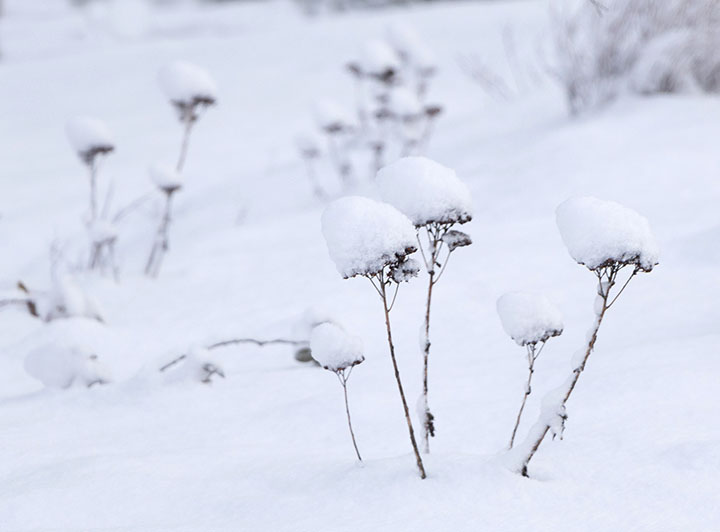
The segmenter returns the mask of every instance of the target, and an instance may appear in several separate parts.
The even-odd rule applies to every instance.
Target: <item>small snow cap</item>
[[[377,181],[382,199],[394,206],[410,218],[413,224],[418,227],[433,223],[465,223],[472,219],[472,203],[469,190],[465,184],[457,178],[455,171],[427,158],[414,156],[402,158],[383,168],[377,173]]]
[[[333,201],[324,211],[322,217],[322,229],[328,248],[329,253],[339,272],[345,279],[359,275],[372,275],[382,271],[385,266],[393,266],[403,261],[406,256],[416,251],[416,234],[413,225],[407,217],[391,205],[363,197],[349,196]]]
[[[217,98],[217,86],[214,80],[206,70],[189,62],[181,61],[174,61],[160,69],[158,76],[160,85],[167,98],[172,102],[178,105],[191,106],[197,104],[213,105]]]
[[[174,192],[182,188],[183,182],[183,177],[177,170],[167,165],[160,163],[155,163],[149,167],[150,178],[159,189],[169,194]]]
[[[570,254],[575,261],[591,270],[595,270],[615,263],[624,264],[633,264],[642,271],[649,272],[658,264],[659,248],[650,228],[648,220],[633,210],[611,201],[606,201],[591,197],[573,197],[564,202],[556,209],[556,220],[562,238]]]
[[[523,346],[543,342],[552,337],[560,335],[564,329],[561,312],[544,295],[525,292],[508,292],[499,298],[497,302],[497,311],[505,331],[518,345]]]
[[[84,116],[79,116],[71,119],[67,122],[65,128],[68,139],[71,145],[81,158],[89,162],[95,155],[110,152],[114,150],[114,143],[113,136],[106,124],[100,120],[95,118]]]
[[[436,59],[434,55],[431,51],[421,39],[414,28],[404,23],[399,22],[391,25],[388,29],[388,39],[391,45],[405,61],[412,63],[417,69],[427,74],[431,74],[436,69]]]
[[[331,100],[320,100],[314,103],[314,116],[319,127],[329,133],[335,133],[340,131],[351,130],[354,126],[354,120],[351,114],[344,108],[336,102]]]
[[[310,345],[313,358],[325,369],[336,372],[358,365],[364,361],[362,340],[358,337],[350,334],[337,324],[331,323],[323,323],[314,328],[311,337]]]
[[[381,40],[371,40],[366,43],[362,51],[361,67],[364,72],[382,81],[389,82],[395,77],[401,66],[400,60],[393,48]]]
[[[28,374],[41,382],[46,388],[65,389],[75,386],[83,386],[88,387],[94,384],[103,384],[110,380],[109,372],[99,361],[97,356],[88,348],[80,346],[62,346],[54,344],[47,344],[29,352],[24,361],[24,367]]]
[[[390,107],[393,113],[402,118],[414,118],[424,115],[425,110],[416,93],[406,87],[398,87],[392,90],[390,98]]]

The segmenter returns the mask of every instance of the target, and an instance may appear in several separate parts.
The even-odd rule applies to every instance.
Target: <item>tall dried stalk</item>
[[[352,371],[353,367],[345,368],[335,371],[337,377],[342,386],[343,390],[346,414],[347,418],[348,426],[350,432],[353,445],[356,455],[359,461],[363,461],[362,460],[358,447],[352,425],[351,416],[349,406],[347,388],[347,382]]]
[[[393,364],[394,374],[400,396],[412,446],[421,479],[426,479],[426,474],[423,462],[419,451],[415,436],[410,414],[403,387],[395,354],[390,319],[390,312],[394,303],[399,285],[396,285],[396,291],[388,305],[388,299],[387,288],[392,282],[385,269],[374,274],[369,274],[368,277],[379,295],[382,301],[390,356]]]
[[[545,344],[543,341],[539,349],[537,349],[537,343],[530,343],[526,345],[527,350],[528,372],[528,377],[521,405],[519,410],[509,443],[508,449],[512,449],[514,441],[528,397],[531,393],[531,383],[534,370],[534,364]]]
[[[561,400],[554,407],[554,412],[543,412],[540,418],[533,427],[524,445],[523,456],[520,465],[520,473],[524,476],[528,477],[528,465],[548,433],[552,430],[553,438],[557,435],[562,438],[566,418],[565,407],[594,348],[600,327],[607,312],[615,302],[627,286],[632,278],[642,269],[635,265],[633,271],[616,295],[611,298],[611,291],[616,284],[618,273],[629,264],[624,262],[613,261],[592,271],[598,279],[598,298],[595,321],[589,333],[588,340],[581,360],[566,383],[558,391]]]

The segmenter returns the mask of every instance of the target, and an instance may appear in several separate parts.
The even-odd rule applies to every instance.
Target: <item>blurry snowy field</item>
[[[548,2],[538,0],[445,3],[307,18],[286,2],[194,4],[168,11],[131,2],[80,12],[57,0],[7,0],[0,33],[0,291],[12,292],[18,280],[36,289],[50,288],[50,249],[55,243],[71,258],[84,244],[88,178],[65,138],[65,121],[76,115],[98,116],[111,128],[118,148],[102,165],[103,180],[113,182],[113,203],[119,207],[153,190],[146,168],[156,160],[174,162],[181,137],[176,117],[158,87],[157,71],[171,60],[186,60],[204,66],[218,82],[218,103],[197,121],[185,169],[186,185],[177,200],[171,247],[157,280],[142,275],[161,204],[150,201],[121,221],[118,254],[120,280],[84,272],[76,280],[101,306],[105,323],[77,317],[44,323],[18,308],[0,308],[0,531],[270,531],[274,532],[411,531],[590,531],[715,532],[720,529],[720,418],[718,414],[720,317],[720,98],[698,94],[621,99],[604,109],[570,119],[561,89],[543,72],[542,51],[548,44]],[[296,133],[312,127],[312,102],[328,97],[353,106],[353,83],[342,69],[368,39],[381,36],[399,20],[414,27],[437,55],[439,71],[429,97],[445,106],[426,155],[456,170],[473,194],[474,219],[464,227],[474,245],[458,251],[433,298],[431,401],[437,424],[424,482],[417,477],[389,360],[380,302],[365,279],[342,280],[328,254],[319,221],[325,204],[314,198],[295,145]],[[595,277],[571,259],[555,226],[555,207],[574,194],[620,202],[646,216],[661,246],[660,266],[633,281],[606,319],[594,353],[569,404],[564,440],[544,442],[532,464],[530,480],[506,469],[503,454],[524,388],[526,367],[522,352],[505,334],[496,312],[496,299],[509,290],[542,291],[563,312],[565,332],[547,346],[536,366],[533,389],[519,432],[522,437],[537,416],[543,393],[562,382],[593,318]],[[288,346],[234,346],[212,352],[227,376],[210,384],[165,378],[156,369],[191,347],[237,337],[290,338],[301,314],[311,307],[330,313],[364,341],[366,361],[354,371],[350,388],[354,426],[364,463],[355,463],[337,379],[318,367],[296,362]],[[89,346],[111,371],[111,385],[49,391],[24,371],[24,357],[38,346],[69,341]],[[420,393],[422,360],[418,340],[424,309],[425,273],[401,288],[392,317],[399,366],[412,405]],[[512,86],[505,99],[473,82],[459,65],[472,53]],[[503,44],[511,31],[523,66],[514,69]],[[354,193],[377,197],[373,182],[363,182]]]

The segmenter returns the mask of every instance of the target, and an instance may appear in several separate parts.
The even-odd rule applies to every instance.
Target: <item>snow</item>
[[[459,247],[464,247],[472,244],[472,240],[470,236],[463,232],[456,230],[449,230],[443,235],[442,240],[448,247],[449,251],[453,251]]]
[[[336,372],[353,367],[364,362],[362,338],[348,333],[337,324],[325,322],[315,327],[312,332],[310,345],[313,358],[325,369]]]
[[[431,223],[465,223],[472,218],[472,202],[469,190],[465,184],[457,178],[455,171],[425,157],[404,157],[382,168],[378,173],[376,180],[383,200],[393,205],[410,218],[414,225],[419,227]]]
[[[100,120],[95,118],[84,116],[79,116],[68,120],[65,127],[68,140],[75,151],[82,156],[88,152],[97,151],[111,151],[114,147],[114,143],[113,136],[106,124]]]
[[[355,121],[350,113],[338,103],[334,101],[326,99],[315,101],[314,109],[314,113],[316,121],[319,127],[330,132],[337,130],[343,130],[352,128]]]
[[[171,166],[161,163],[155,163],[149,167],[150,178],[155,185],[161,190],[167,192],[173,192],[183,187],[183,176]]]
[[[96,355],[86,348],[76,347],[68,347],[49,344],[38,348],[28,353],[24,362],[24,367],[28,374],[41,382],[46,388],[65,389],[74,386],[86,387],[101,381],[106,382],[110,380],[108,371],[99,361]]]
[[[415,28],[403,22],[397,22],[390,25],[388,29],[388,40],[401,56],[411,63],[418,69],[427,72],[435,68],[436,59],[434,55],[427,45],[423,43]]]
[[[359,275],[373,275],[382,271],[385,266],[396,264],[409,254],[416,250],[416,238],[413,226],[409,219],[391,205],[360,196],[350,196],[333,201],[322,214],[322,231],[325,238],[329,253],[339,272],[345,279]]]
[[[424,110],[422,105],[415,92],[405,87],[397,87],[391,92],[390,107],[394,113],[398,115],[401,118],[415,118],[423,114]]]
[[[563,240],[570,254],[576,262],[594,270],[611,262],[628,263],[635,264],[645,271],[650,271],[659,261],[659,247],[651,230],[648,220],[634,211],[615,202],[599,200],[593,197],[576,197],[567,200],[558,207],[556,212],[557,224]]]
[[[692,94],[625,100],[577,119],[568,116],[563,92],[546,73],[538,51],[552,52],[546,1],[429,2],[304,19],[293,4],[278,2],[155,2],[143,36],[119,39],[66,1],[4,0],[0,102],[0,289],[6,293],[20,280],[39,296],[52,290],[48,247],[56,241],[63,254],[59,267],[102,306],[104,323],[79,317],[43,322],[18,305],[0,307],[0,529],[9,531],[228,532],[492,531],[497,532],[717,531],[720,527],[720,426],[717,419],[719,245],[720,100]],[[437,57],[438,70],[428,96],[444,106],[426,155],[457,171],[472,193],[472,244],[455,255],[433,298],[430,400],[438,431],[424,460],[429,478],[420,481],[414,468],[388,350],[381,303],[368,281],[344,282],[328,257],[320,222],[324,204],[312,195],[295,143],[295,133],[309,128],[311,102],[323,96],[354,109],[353,80],[343,68],[364,42],[397,22],[413,25]],[[570,259],[555,224],[555,209],[566,198],[580,194],[613,199],[646,215],[663,250],[663,266],[633,280],[606,316],[594,352],[567,407],[568,421],[563,441],[547,439],[532,461],[529,480],[507,470],[503,452],[519,406],[518,376],[527,369],[496,315],[496,299],[510,289],[545,293],[563,312],[565,329],[538,362],[516,441],[521,443],[540,414],[542,397],[569,377],[572,354],[584,345],[597,289],[596,277]],[[351,461],[341,386],[319,366],[294,360],[294,346],[244,344],[210,351],[226,375],[207,385],[190,378],[171,383],[157,369],[192,346],[238,337],[291,338],[299,314],[316,307],[363,339],[365,360],[352,377],[350,414],[363,453],[363,466]],[[157,69],[177,57],[208,67],[222,88],[222,109],[204,116],[193,128],[183,192],[176,199],[170,249],[157,280],[142,274],[163,202],[146,172],[150,161],[175,161],[182,133],[156,81]],[[114,183],[111,213],[150,193],[151,199],[118,222],[118,279],[86,270],[88,185],[62,131],[66,119],[80,113],[103,118],[111,126],[119,150],[102,161],[99,184]],[[55,332],[69,345],[88,345],[114,377],[108,385],[48,391],[22,367],[29,351],[56,342]],[[418,343],[427,291],[427,276],[401,286],[390,319],[399,368],[411,408],[422,391],[422,356]],[[496,98],[466,76],[457,60],[472,53],[511,88],[507,98]],[[378,195],[373,182],[361,175],[354,194]],[[515,43],[516,67],[508,66],[507,42]]]
[[[362,50],[361,61],[361,68],[365,72],[375,76],[382,77],[390,73],[397,72],[400,68],[400,59],[392,48],[384,41],[376,39],[366,42]]]
[[[183,61],[174,61],[161,68],[158,75],[160,85],[166,96],[171,102],[191,105],[199,101],[213,103],[217,98],[217,84],[206,70],[194,64]]]
[[[508,292],[500,297],[497,302],[496,307],[504,330],[518,345],[522,346],[543,342],[552,337],[561,335],[563,328],[563,322],[561,312],[550,301],[547,297],[541,294],[526,292]]]

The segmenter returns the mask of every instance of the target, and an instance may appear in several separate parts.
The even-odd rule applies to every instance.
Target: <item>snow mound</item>
[[[385,266],[398,264],[408,255],[416,250],[416,232],[410,220],[393,206],[364,197],[352,196],[335,200],[324,211],[322,217],[322,229],[330,255],[341,275],[346,278],[358,275],[370,275],[380,272]]]
[[[562,314],[544,295],[524,292],[509,292],[500,297],[497,302],[497,311],[505,331],[518,345],[523,346],[545,341],[550,338],[561,334],[563,330]]]
[[[391,46],[380,40],[371,40],[366,43],[363,48],[361,58],[361,65],[364,72],[373,76],[378,77],[383,79],[392,77],[400,68],[401,64],[400,59]]]
[[[563,240],[570,254],[575,261],[593,270],[603,267],[614,262],[633,264],[645,271],[651,271],[658,262],[659,254],[659,247],[652,233],[647,219],[632,210],[614,202],[601,200],[591,197],[578,197],[568,199],[557,208],[556,215],[557,224]]]
[[[335,372],[350,368],[364,361],[362,340],[358,337],[350,334],[337,324],[331,323],[323,323],[314,328],[311,337],[311,350],[313,358],[324,368]]]
[[[470,193],[466,185],[457,178],[455,171],[425,157],[405,157],[381,169],[377,175],[377,182],[382,199],[394,206],[410,218],[413,224],[418,227],[431,223],[465,223],[472,219],[472,203]]]
[[[98,119],[85,116],[80,116],[71,119],[67,122],[65,128],[68,139],[71,145],[76,152],[82,156],[93,155],[97,153],[105,153],[114,150],[114,140],[111,132],[105,123]]]
[[[100,363],[96,355],[87,349],[79,347],[67,347],[54,344],[48,344],[29,352],[24,361],[24,368],[29,375],[42,382],[45,387],[59,389],[65,389],[75,386],[81,386],[88,387],[94,384],[100,384],[110,381],[108,370]]]
[[[190,105],[198,103],[211,104],[215,102],[217,97],[217,87],[214,80],[206,70],[196,65],[182,61],[175,61],[163,67],[159,72],[159,80],[161,88],[170,101],[177,104]]]
[[[149,169],[150,178],[155,185],[161,190],[167,193],[172,193],[182,188],[183,183],[183,179],[181,174],[173,168],[167,165],[159,163],[154,163]]]

